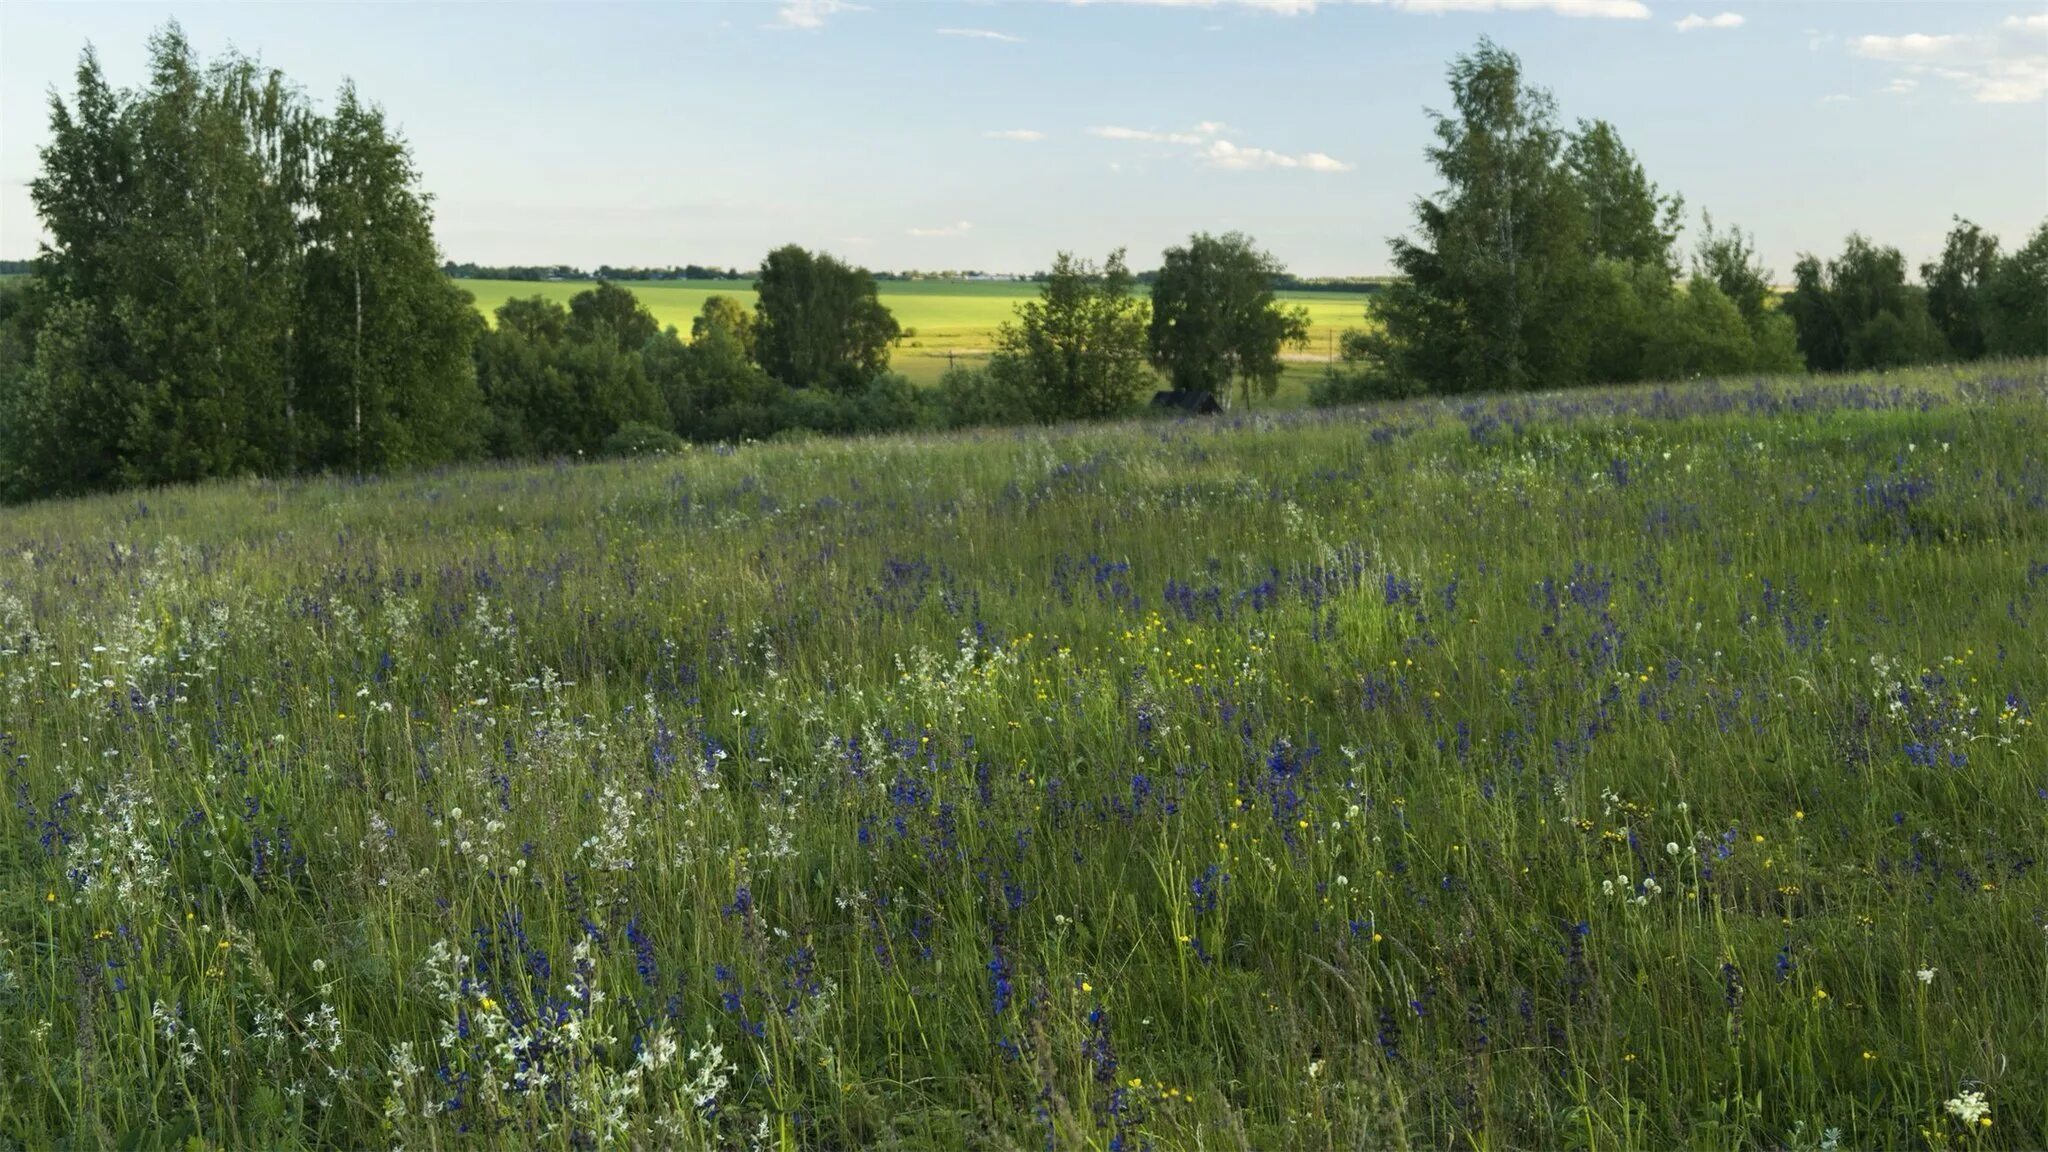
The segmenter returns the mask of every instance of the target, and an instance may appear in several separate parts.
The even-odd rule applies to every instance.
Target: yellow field
[[[1037,284],[1021,282],[895,281],[880,284],[880,296],[909,334],[893,357],[893,366],[917,383],[932,384],[951,362],[984,358],[993,345],[997,328],[1013,315],[1018,304],[1037,295]],[[1311,325],[1308,345],[1289,356],[1308,365],[1333,356],[1343,329],[1365,326],[1369,296],[1359,293],[1282,292],[1281,299],[1308,307]],[[751,307],[755,296],[749,283],[740,281],[652,281],[627,283],[660,323],[685,333],[707,297],[723,294]],[[459,282],[475,296],[477,307],[488,315],[507,299],[536,295],[562,302],[592,286],[587,282],[552,282],[465,280]],[[1298,391],[1304,367],[1291,367],[1282,392]]]

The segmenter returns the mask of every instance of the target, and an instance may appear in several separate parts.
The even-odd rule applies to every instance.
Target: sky
[[[2017,243],[2048,216],[2048,0],[1769,0],[1082,0],[767,0],[515,3],[54,3],[0,0],[0,258],[28,258],[43,236],[28,193],[47,134],[49,92],[68,94],[79,51],[91,42],[116,85],[140,83],[148,33],[174,18],[206,57],[231,46],[283,71],[325,108],[346,78],[386,110],[411,144],[448,258],[489,264],[754,265],[769,248],[795,241],[874,267],[1032,272],[1062,249],[1095,258],[1125,246],[1135,268],[1194,231],[1244,230],[1301,275],[1372,275],[1389,271],[1387,239],[1410,228],[1414,200],[1439,186],[1424,157],[1431,109],[1447,105],[1446,64],[1486,35],[1520,56],[1529,80],[1553,90],[1564,118],[1610,120],[1661,186],[1684,194],[1693,237],[1701,208],[1750,232],[1781,281],[1800,252],[1834,253],[1852,229],[1928,260],[1958,213]]]

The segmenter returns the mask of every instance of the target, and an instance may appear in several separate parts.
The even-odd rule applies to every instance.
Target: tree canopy
[[[1169,377],[1175,389],[1227,397],[1234,382],[1248,407],[1254,395],[1273,396],[1283,367],[1282,349],[1305,341],[1308,324],[1306,309],[1280,304],[1272,286],[1285,267],[1240,232],[1221,235],[1195,234],[1186,245],[1167,249],[1152,289],[1149,340],[1152,360]]]
[[[990,370],[998,382],[1017,393],[1041,419],[1097,418],[1125,412],[1154,378],[1147,362],[1147,304],[1132,292],[1134,282],[1119,248],[1100,267],[1061,251],[1037,298],[1019,307],[1016,320],[1000,328]]]
[[[760,364],[775,378],[795,388],[823,387],[844,393],[857,393],[888,368],[891,346],[901,333],[895,318],[879,301],[875,280],[866,270],[843,263],[833,256],[790,245],[774,250],[764,259],[757,282],[755,345]]]
[[[478,400],[469,348],[479,324],[464,293],[441,275],[431,235],[431,214],[406,148],[377,109],[344,87],[331,114],[319,115],[281,74],[231,52],[204,66],[174,23],[150,40],[148,82],[131,91],[113,88],[90,49],[81,57],[72,100],[51,96],[51,136],[30,193],[50,236],[34,263],[28,303],[10,323],[21,367],[0,379],[0,491],[14,498],[218,476],[321,468],[374,469],[460,457],[476,448]]]

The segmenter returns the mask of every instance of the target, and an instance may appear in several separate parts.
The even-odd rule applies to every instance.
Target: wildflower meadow
[[[2048,372],[2037,360],[1876,376],[1716,382],[1188,420],[704,448],[627,463],[485,466],[371,480],[252,480],[53,502],[0,512],[0,1145],[37,1147],[1284,1148],[2024,1148],[2048,1141],[2048,732]]]

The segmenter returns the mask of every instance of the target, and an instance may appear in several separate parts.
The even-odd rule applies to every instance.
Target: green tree
[[[790,425],[789,387],[777,381],[751,359],[739,334],[720,323],[705,326],[686,348],[672,403],[676,410],[676,430],[688,439],[711,442],[736,442],[749,439],[766,439]]]
[[[600,281],[595,288],[578,293],[569,302],[569,330],[579,338],[609,340],[619,351],[636,353],[660,333],[660,326],[649,311],[629,289],[608,281]]]
[[[1675,249],[1683,206],[1682,196],[1662,194],[1611,124],[1600,120],[1581,122],[1566,144],[1562,164],[1583,205],[1587,251],[1594,257],[1661,269],[1667,283],[1678,273]]]
[[[1982,358],[1987,349],[1985,291],[2001,264],[1999,240],[1971,222],[1956,216],[1939,261],[1922,264],[1921,277],[1926,287],[1927,310],[1934,325],[1941,332],[1954,356],[1963,360]]]
[[[80,60],[74,99],[51,98],[51,136],[30,193],[49,235],[32,269],[35,306],[13,325],[20,366],[7,375],[0,467],[12,497],[325,466],[376,468],[444,459],[467,451],[477,425],[468,347],[479,324],[467,302],[438,272],[429,216],[407,151],[376,111],[345,89],[332,117],[320,117],[282,74],[231,52],[204,66],[174,23],[150,38],[148,81],[132,90],[113,89],[89,49]]]
[[[1751,329],[1738,307],[1713,280],[1695,277],[1670,295],[1649,330],[1645,342],[1645,359],[1639,379],[1676,380],[1741,373],[1753,369],[1757,356]]]
[[[955,428],[1024,424],[1034,418],[1030,395],[997,380],[987,367],[967,364],[950,365],[941,376],[936,391],[939,421],[945,426]]]
[[[1120,248],[1099,268],[1066,252],[1059,253],[1037,299],[1018,307],[1016,320],[1000,327],[989,370],[996,385],[1025,398],[1027,407],[1042,419],[1085,419],[1114,415],[1128,410],[1154,378],[1148,363],[1147,305],[1132,290],[1134,281]]]
[[[2037,228],[2023,247],[2001,261],[1985,289],[1987,350],[1993,354],[2008,356],[2048,356],[2048,222]]]
[[[1906,261],[1897,249],[1875,245],[1859,234],[1850,234],[1841,255],[1823,265],[1817,258],[1804,254],[1794,269],[1795,288],[1782,305],[1797,327],[1798,345],[1812,371],[1893,367],[1941,358],[1947,346],[1928,314],[1925,292],[1906,284]]]
[[[130,193],[121,226],[107,245],[113,279],[102,297],[122,332],[131,398],[121,449],[122,479],[133,482],[187,481],[266,469],[283,443],[284,398],[277,386],[287,377],[287,351],[280,337],[288,327],[293,294],[277,280],[290,258],[268,247],[277,237],[266,225],[262,159],[254,146],[245,82],[252,72],[231,56],[208,74],[174,25],[150,40],[150,79],[121,113],[135,130],[134,161],[120,177]]]
[[[1772,294],[1772,275],[1756,254],[1753,237],[1736,227],[1723,231],[1717,229],[1710,214],[1703,213],[1702,233],[1694,252],[1692,264],[1694,276],[1712,280],[1725,296],[1734,302],[1747,321],[1755,324],[1764,316]]]
[[[362,472],[438,462],[471,454],[480,446],[481,402],[471,350],[482,329],[469,294],[442,275],[431,231],[431,215],[406,145],[390,132],[380,109],[365,103],[348,84],[318,135],[318,162],[312,182],[302,308],[296,325],[303,351],[293,412],[303,408],[310,418],[306,464]]]
[[[734,335],[739,341],[746,355],[751,359],[757,354],[754,315],[733,298],[721,295],[712,295],[705,299],[697,316],[693,318],[691,328],[691,341],[700,340],[711,327],[719,327]]]
[[[1281,306],[1272,287],[1285,268],[1240,232],[1220,235],[1194,234],[1185,246],[1167,249],[1152,289],[1149,340],[1152,362],[1168,375],[1175,389],[1227,396],[1234,381],[1248,408],[1254,395],[1273,396],[1283,368],[1281,349],[1304,342],[1308,325],[1306,308]]]
[[[594,455],[604,451],[607,441],[624,426],[636,423],[669,429],[675,423],[639,352],[621,349],[609,321],[579,327],[563,305],[538,298],[508,301],[497,310],[497,325],[476,343],[477,377],[490,413],[487,441],[494,456]]]
[[[1383,330],[1372,346],[1381,371],[1412,382],[1401,390],[1454,391],[1567,385],[1584,379],[1589,333],[1583,312],[1591,268],[1582,192],[1559,160],[1563,140],[1550,94],[1524,83],[1519,59],[1486,39],[1473,52],[1456,60],[1448,71],[1454,110],[1432,114],[1436,143],[1426,153],[1445,184],[1441,194],[1415,203],[1418,237],[1392,239],[1393,259],[1404,275],[1374,302]]]
[[[888,367],[891,346],[901,332],[898,323],[878,299],[876,283],[867,270],[845,264],[829,255],[790,245],[774,250],[763,261],[757,281],[756,350],[760,364],[775,378],[794,388],[824,387],[849,395],[860,393]]]
[[[0,417],[0,448],[6,481],[0,495],[16,500],[105,489],[121,483],[130,417],[140,388],[130,367],[134,355],[116,311],[124,289],[121,248],[134,197],[129,174],[136,161],[136,130],[124,111],[124,98],[107,83],[96,54],[89,48],[81,55],[72,104],[53,94],[50,101],[50,142],[40,151],[41,170],[30,186],[31,196],[50,238],[40,248],[31,279],[6,330],[14,371],[1,381],[7,393]]]

